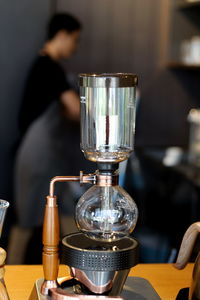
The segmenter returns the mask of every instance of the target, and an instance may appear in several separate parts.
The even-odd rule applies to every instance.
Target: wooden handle
[[[59,241],[59,225],[58,208],[57,204],[56,197],[49,197],[48,195],[47,199],[47,203],[45,207],[44,221],[43,228],[43,261],[44,279],[47,280],[57,280],[58,275],[59,261],[59,255],[58,251]]]
[[[200,231],[200,222],[195,222],[197,223],[193,223],[187,230],[183,238],[182,242],[178,256],[176,263],[173,265],[178,269],[183,269],[186,265],[191,255],[196,239]]]
[[[5,272],[4,266],[6,258],[6,251],[2,248],[0,248],[0,278],[1,280],[4,276]]]
[[[0,281],[0,299],[3,300],[9,300],[9,299],[6,288],[5,288],[4,284]]]
[[[4,278],[5,270],[4,266],[6,258],[6,251],[2,248],[0,248],[0,299],[3,300],[9,300],[9,297],[7,293],[6,287],[4,283],[4,279],[2,278]]]

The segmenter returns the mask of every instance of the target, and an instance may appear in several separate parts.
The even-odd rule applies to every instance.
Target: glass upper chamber
[[[81,148],[86,158],[95,162],[108,162],[112,163],[122,161],[128,158],[133,149],[135,128],[135,94],[137,82],[137,76],[133,74],[126,74],[122,73],[110,74],[104,73],[106,74],[81,74],[79,78],[81,105]]]

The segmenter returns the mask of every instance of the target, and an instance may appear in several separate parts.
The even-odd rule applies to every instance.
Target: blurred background
[[[77,89],[77,74],[83,72],[127,72],[136,73],[139,78],[135,150],[124,171],[122,184],[135,200],[139,208],[140,215],[138,224],[134,234],[141,242],[141,262],[173,262],[183,235],[188,226],[200,218],[200,146],[200,123],[198,110],[189,111],[200,107],[200,1],[156,0],[54,0],[21,0],[20,2],[8,0],[0,2],[0,35],[1,39],[0,52],[0,198],[8,200],[11,204],[8,213],[1,242],[8,250],[8,263],[40,263],[41,243],[41,223],[22,222],[27,218],[24,202],[16,204],[18,175],[15,170],[17,153],[19,148],[19,138],[18,117],[24,89],[31,64],[46,39],[46,28],[49,18],[58,12],[67,12],[77,17],[83,25],[80,43],[77,53],[68,61],[61,62],[70,83]],[[37,207],[42,205],[43,198],[48,192],[48,180],[54,175],[77,175],[78,170],[83,168],[91,170],[94,166],[78,160],[73,160],[73,165],[64,169],[71,157],[66,149],[73,148],[72,152],[79,153],[79,139],[73,142],[69,134],[65,136],[64,127],[59,123],[62,128],[56,136],[56,149],[44,164],[35,165],[33,180],[27,184],[26,172],[20,180],[22,190],[19,197],[27,197],[27,205],[29,205],[27,196],[34,184],[35,202],[32,206],[32,214],[37,214]],[[59,189],[60,195],[67,195],[70,204],[70,198],[77,199],[82,192],[78,187],[66,186],[64,191]],[[36,141],[29,152],[35,153],[43,146],[44,138],[39,129]],[[64,205],[63,212],[70,218],[73,214],[71,205]],[[37,194],[37,188],[40,189],[40,179],[45,183],[41,193]],[[26,168],[28,169],[31,156],[26,156]],[[57,163],[56,156],[63,157],[63,161]],[[25,155],[22,150],[21,159]],[[35,248],[37,242],[38,254]],[[51,168],[52,161],[55,167]],[[43,173],[39,174],[42,167]]]

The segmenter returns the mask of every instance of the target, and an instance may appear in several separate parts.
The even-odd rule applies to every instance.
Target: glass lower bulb
[[[123,237],[129,235],[133,230],[136,224],[138,215],[138,210],[135,202],[130,196],[122,187],[118,186],[101,187],[94,185],[87,191],[82,196],[78,202],[76,209],[76,222],[79,230],[86,234],[90,238],[102,241],[111,241],[118,240]]]

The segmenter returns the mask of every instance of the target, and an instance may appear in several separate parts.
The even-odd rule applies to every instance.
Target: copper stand
[[[49,196],[47,196],[45,209],[43,229],[43,259],[44,279],[39,279],[37,280],[30,296],[29,300],[73,300],[77,299],[84,300],[102,300],[106,299],[119,300],[129,300],[136,296],[138,300],[146,299],[150,300],[160,300],[159,297],[151,286],[147,281],[141,278],[135,278],[131,277],[127,279],[121,296],[116,296],[108,295],[110,296],[98,295],[89,295],[77,294],[70,290],[60,288],[63,281],[58,278],[59,260],[59,221],[57,199],[54,193],[55,182],[60,182],[79,181],[80,184],[87,183],[95,184],[99,186],[111,186],[118,185],[118,173],[102,174],[97,171],[95,174],[85,174],[81,171],[79,176],[58,176],[53,178],[50,183],[50,187]],[[8,300],[8,298],[0,298],[4,300]],[[65,280],[70,280],[70,278],[65,278]]]
[[[50,183],[49,197],[47,195],[45,210],[43,228],[43,263],[44,277],[44,281],[42,285],[41,292],[44,295],[48,295],[50,289],[59,287],[57,280],[59,265],[59,219],[58,212],[57,199],[54,193],[55,182],[73,182],[78,181],[82,184],[87,183],[95,184],[103,186],[110,186],[118,184],[118,175],[101,175],[97,173],[91,174],[84,174],[81,170],[79,176],[57,176],[52,179]]]

